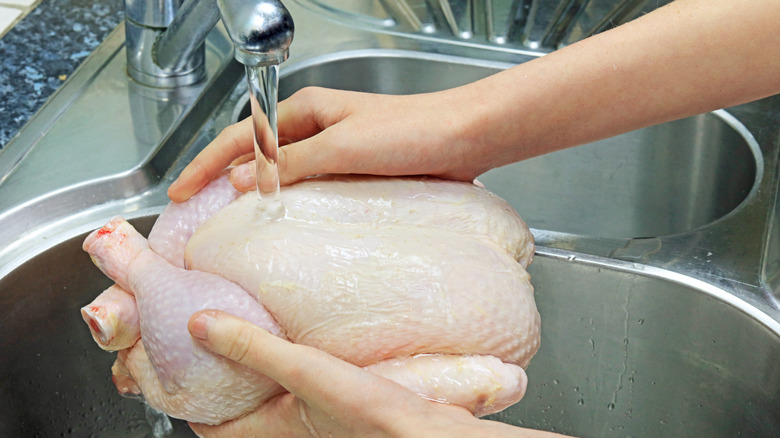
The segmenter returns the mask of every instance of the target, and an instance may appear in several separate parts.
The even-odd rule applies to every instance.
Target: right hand
[[[245,320],[220,311],[204,309],[191,317],[188,328],[195,339],[208,349],[271,377],[289,391],[273,398],[248,415],[214,426],[190,423],[191,428],[200,436],[209,438],[232,437],[312,437],[341,436],[370,437],[444,437],[465,436],[469,437],[514,438],[528,437],[553,438],[562,436],[552,433],[520,428],[494,421],[477,419],[465,409],[457,406],[425,400],[405,387],[309,346],[295,344],[277,337]]]
[[[476,142],[469,139],[469,111],[473,106],[464,95],[464,87],[435,93],[400,96],[371,94],[309,87],[298,92],[278,105],[278,129],[280,141],[279,162],[280,183],[284,186],[308,176],[327,173],[348,173],[394,175],[410,175],[427,174],[450,179],[470,181],[491,167],[480,152],[473,149]],[[192,196],[228,165],[236,165],[231,174],[231,179],[238,190],[245,191],[254,188],[254,164],[249,162],[254,156],[252,121],[247,119],[225,129],[187,166],[169,190],[170,199],[181,202]]]

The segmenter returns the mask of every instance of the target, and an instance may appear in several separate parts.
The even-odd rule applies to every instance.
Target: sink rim
[[[707,113],[713,115],[718,118],[736,132],[744,141],[749,150],[752,154],[756,168],[756,172],[752,187],[741,202],[727,213],[716,219],[708,223],[685,232],[669,234],[671,236],[691,232],[711,226],[728,219],[744,208],[746,204],[750,203],[755,197],[763,181],[765,169],[764,156],[762,151],[760,145],[751,131],[737,118],[725,109],[720,109]]]
[[[780,340],[780,309],[774,309],[768,306],[763,309],[740,298],[736,294],[709,282],[698,279],[691,276],[659,267],[609,258],[544,246],[537,246],[534,255],[597,268],[601,268],[659,280],[682,286],[688,291],[703,294],[737,310],[747,317],[759,323]]]

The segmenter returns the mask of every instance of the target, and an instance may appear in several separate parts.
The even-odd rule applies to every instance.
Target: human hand
[[[279,151],[280,182],[285,185],[309,175],[324,173],[358,173],[392,175],[426,174],[467,181],[492,168],[609,137],[640,128],[774,95],[780,90],[778,32],[773,31],[780,13],[780,3],[772,0],[678,0],[638,19],[462,87],[435,93],[403,96],[389,96],[311,88],[303,89],[279,105],[279,132],[282,144],[290,143]],[[251,121],[245,121],[227,128],[190,164],[168,191],[172,201],[188,199],[236,158],[243,163],[253,149]],[[237,188],[246,190],[253,186],[252,168],[238,167],[233,172]],[[722,32],[722,23],[738,17],[729,33]]]
[[[352,92],[310,87],[302,90],[278,105],[278,130],[281,145],[278,162],[281,185],[289,184],[308,176],[327,173],[350,173],[392,175],[410,175],[427,174],[452,179],[470,181],[491,167],[484,155],[475,149],[468,111],[472,107],[462,88],[420,95],[396,96]],[[170,199],[180,202],[189,198],[229,165],[238,165],[231,171],[231,180],[238,190],[246,191],[255,187],[254,151],[252,123],[250,118],[226,128],[188,165],[169,189]]]
[[[501,423],[478,419],[465,409],[456,406],[427,401],[401,386],[311,347],[291,343],[237,317],[215,310],[206,310],[194,314],[189,321],[189,329],[194,338],[211,350],[267,375],[279,383],[290,392],[274,397],[250,415],[215,426],[189,424],[199,436],[212,438],[244,436],[262,437],[361,436],[423,436],[427,437],[448,436],[496,437],[507,436],[554,436],[548,433],[517,428]]]

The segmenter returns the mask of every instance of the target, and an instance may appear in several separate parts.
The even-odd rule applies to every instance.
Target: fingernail
[[[245,163],[235,167],[230,174],[230,182],[237,188],[246,190],[254,187],[255,183],[255,161],[250,161],[252,162]]]
[[[174,181],[168,188],[167,193],[170,198],[176,202],[181,202],[190,198],[188,197],[181,197],[182,193],[176,193],[182,190],[181,185],[182,185],[181,178]]]
[[[191,320],[189,326],[189,330],[192,336],[199,339],[204,340],[208,340],[208,330],[215,320],[214,315],[208,311],[204,311],[200,313],[199,312],[198,316]]]
[[[179,179],[175,179],[171,184],[168,189],[168,193],[175,192],[175,191],[178,187],[178,185],[180,185]]]
[[[180,184],[181,186],[181,181],[187,176],[188,172],[189,172],[187,167],[186,166],[179,175],[172,183],[169,188],[169,190],[172,188],[177,188]]]

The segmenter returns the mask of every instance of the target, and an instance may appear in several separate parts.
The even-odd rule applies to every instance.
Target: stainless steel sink
[[[776,97],[646,129],[495,170],[479,177],[490,188],[510,201],[531,224],[539,249],[530,270],[542,319],[542,347],[529,366],[529,393],[520,403],[493,418],[509,423],[585,436],[776,436],[780,428],[780,218],[778,158],[780,151],[780,98]],[[0,415],[0,436],[149,436],[150,429],[140,402],[118,397],[109,378],[113,355],[96,348],[77,311],[109,284],[79,248],[85,234],[118,213],[130,218],[141,230],[148,230],[167,200],[165,190],[187,162],[226,126],[241,117],[246,91],[241,68],[231,60],[223,29],[216,29],[209,38],[207,82],[171,93],[133,85],[125,76],[121,27],[101,46],[0,155]],[[280,96],[285,97],[308,84],[389,94],[426,92],[467,83],[544,53],[434,40],[418,34],[382,33],[328,21],[307,2],[289,2],[298,29],[289,60],[282,65]],[[184,423],[174,422],[174,436],[192,436]]]

